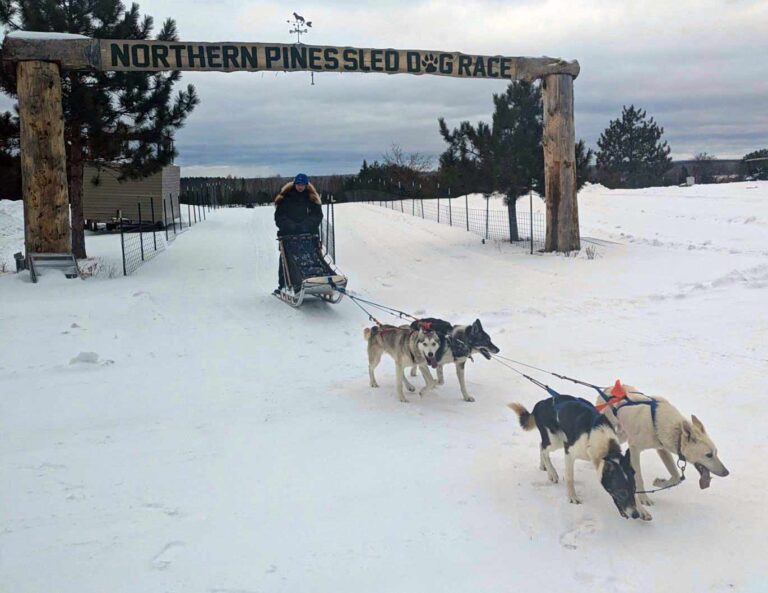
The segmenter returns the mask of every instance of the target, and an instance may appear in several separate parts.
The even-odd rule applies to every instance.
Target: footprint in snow
[[[151,563],[153,567],[158,570],[164,570],[168,568],[180,551],[185,545],[184,542],[178,541],[172,541],[165,545],[161,551],[152,558]]]
[[[591,534],[596,531],[596,524],[594,520],[590,519],[585,519],[578,522],[571,528],[562,533],[559,540],[560,541],[560,545],[567,549],[573,550],[578,549],[580,541],[583,537]]]

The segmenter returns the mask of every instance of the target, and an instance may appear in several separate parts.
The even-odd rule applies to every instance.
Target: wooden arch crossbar
[[[580,249],[576,199],[575,136],[573,113],[573,81],[579,74],[579,62],[546,57],[489,56],[430,50],[405,50],[269,43],[159,41],[94,39],[77,35],[22,32],[6,35],[3,47],[3,60],[16,63],[21,133],[23,191],[25,206],[25,240],[27,252],[71,252],[68,219],[68,205],[62,116],[60,70],[134,71],[297,71],[431,75],[466,78],[543,81],[544,97],[544,124],[545,190],[547,205],[547,232],[545,250],[565,251]]]

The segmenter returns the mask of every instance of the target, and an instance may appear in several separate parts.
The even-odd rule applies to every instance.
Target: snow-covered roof
[[[47,40],[84,39],[90,39],[89,37],[78,34],[65,33],[59,32],[43,32],[18,30],[20,31],[12,31],[5,36],[8,38],[38,40]]]

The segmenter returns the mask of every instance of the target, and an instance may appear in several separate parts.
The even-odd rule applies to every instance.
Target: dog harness
[[[646,405],[650,406],[651,418],[654,429],[657,433],[656,413],[658,405],[657,400],[640,392],[627,392],[623,387],[618,379],[610,393],[611,397],[605,394],[605,389],[592,385],[590,386],[596,389],[605,403],[599,405],[595,407],[601,412],[605,407],[610,407],[616,419],[618,420],[618,411],[622,408],[627,406]],[[637,401],[627,399],[630,393],[644,396],[649,398],[647,400]]]
[[[578,405],[589,409],[593,414],[591,427],[595,428],[602,418],[602,414],[598,412],[592,403],[584,399],[573,396],[575,399],[556,402],[558,401],[553,401],[553,407],[557,421],[560,422],[559,417],[560,410],[567,405]],[[569,395],[559,393],[547,385],[546,390],[553,399],[558,396]]]

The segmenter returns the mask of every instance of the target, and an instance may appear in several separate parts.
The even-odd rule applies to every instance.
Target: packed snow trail
[[[468,364],[468,386],[477,403],[462,402],[453,368],[446,369],[446,386],[404,405],[396,399],[392,365],[386,358],[377,373],[381,389],[369,389],[362,329],[370,323],[352,303],[308,302],[296,311],[269,295],[277,281],[277,251],[271,208],[218,210],[129,278],[69,281],[50,273],[34,286],[15,274],[0,277],[0,584],[9,591],[103,592],[488,591],[528,590],[546,578],[549,587],[578,591],[702,591],[759,590],[765,583],[761,550],[766,526],[762,505],[768,481],[764,471],[766,408],[762,386],[766,372],[765,260],[756,244],[735,254],[645,244],[600,246],[597,259],[528,255],[509,245],[485,244],[463,231],[371,206],[347,204],[336,209],[338,262],[355,292],[403,310],[467,323],[479,316],[504,355],[606,385],[618,377],[648,392],[667,396],[685,413],[700,416],[732,474],[700,492],[694,480],[654,497],[652,524],[622,520],[587,463],[576,464],[576,481],[583,505],[568,504],[563,484],[551,485],[539,469],[537,436],[522,432],[505,404],[514,400],[531,405],[545,394],[491,360]],[[664,474],[660,461],[650,451],[643,456],[646,482]],[[94,253],[111,251],[114,236],[88,239]],[[616,209],[610,205],[600,216],[613,217],[601,235],[612,240]],[[593,397],[568,384],[561,391]],[[562,454],[552,456],[562,474]]]

